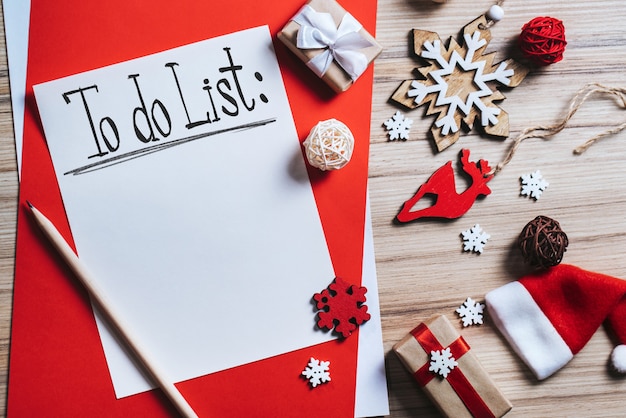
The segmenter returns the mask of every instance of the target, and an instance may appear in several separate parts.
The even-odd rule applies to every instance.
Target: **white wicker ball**
[[[303,144],[308,162],[313,166],[322,170],[336,170],[342,168],[350,161],[354,146],[354,139],[353,135],[347,126],[343,123],[335,119],[328,120],[319,122],[311,131]]]

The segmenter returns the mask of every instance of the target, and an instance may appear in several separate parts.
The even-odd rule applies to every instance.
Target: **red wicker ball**
[[[519,46],[524,56],[536,64],[545,66],[562,60],[566,44],[564,26],[562,21],[558,19],[549,17],[536,17],[523,26],[519,39]]]

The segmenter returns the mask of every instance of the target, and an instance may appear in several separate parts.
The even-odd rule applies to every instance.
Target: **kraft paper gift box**
[[[469,346],[453,327],[445,316],[440,315],[433,317],[419,325],[392,348],[425,392],[445,416],[457,418],[464,417],[502,417],[513,407],[496,386],[471,350]],[[448,348],[457,365],[451,369],[445,378],[435,371],[430,371],[433,351],[442,351]]]
[[[372,61],[380,54],[382,48],[371,34],[367,32],[355,18],[334,0],[311,0],[290,20],[277,36],[285,45],[336,92],[343,92],[349,88],[367,68]]]

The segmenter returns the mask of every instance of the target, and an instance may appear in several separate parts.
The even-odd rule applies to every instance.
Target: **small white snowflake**
[[[479,224],[475,224],[472,228],[462,232],[461,234],[463,238],[464,247],[464,251],[473,251],[478,253],[482,253],[484,246],[490,238],[489,234],[483,231]]]
[[[534,172],[529,174],[522,175],[521,178],[522,187],[521,191],[521,195],[529,196],[538,200],[541,196],[543,191],[547,188],[549,184],[543,177],[539,169]]]
[[[464,327],[475,324],[483,324],[483,312],[486,305],[476,302],[472,298],[468,297],[466,300],[456,311],[462,319]]]
[[[410,128],[413,122],[413,120],[405,117],[400,111],[396,111],[393,117],[384,122],[384,124],[388,132],[390,140],[397,140],[395,139],[407,140]]]
[[[438,374],[444,378],[447,378],[448,374],[458,365],[455,358],[451,355],[449,346],[448,348],[441,350],[431,351],[431,359],[430,363],[429,370]]]
[[[310,382],[311,386],[315,388],[319,384],[328,382],[331,380],[329,370],[330,361],[321,361],[311,357],[308,365],[302,373]]]

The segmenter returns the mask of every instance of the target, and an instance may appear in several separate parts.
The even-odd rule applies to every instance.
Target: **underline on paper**
[[[79,167],[63,173],[65,175],[81,175],[108,167],[126,162],[147,155],[204,138],[227,133],[247,130],[263,126],[276,122],[277,118],[270,118],[219,130],[207,132],[162,143],[157,144],[140,149],[117,155],[89,164]]]

